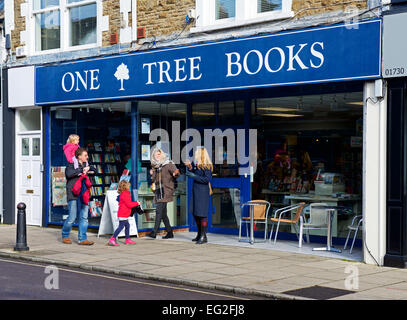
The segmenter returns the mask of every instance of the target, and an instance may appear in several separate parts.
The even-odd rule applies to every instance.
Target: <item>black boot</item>
[[[195,242],[199,240],[201,236],[201,225],[199,224],[197,224],[197,236],[193,239],[191,240]]]
[[[202,244],[207,243],[207,235],[206,237],[207,226],[201,226],[201,236],[197,242],[195,243],[198,244]]]
[[[157,232],[153,231],[148,234],[146,235],[149,237],[155,239],[156,237],[156,233]]]
[[[169,239],[174,238],[174,235],[172,230],[168,232],[167,233],[164,237],[161,238],[164,239]]]

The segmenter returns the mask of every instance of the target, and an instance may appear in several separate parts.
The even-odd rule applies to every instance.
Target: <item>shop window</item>
[[[236,100],[234,101],[225,101],[219,102],[219,112],[218,110],[219,124],[222,125],[244,125],[244,100]]]
[[[98,7],[102,2],[95,0],[32,0],[32,14],[35,33],[33,51],[38,52],[48,52],[51,50],[78,48],[85,46],[95,46],[98,41],[97,33],[98,15]]]
[[[212,103],[206,103],[194,104],[192,107],[192,118],[191,120],[192,126],[196,127],[203,126],[212,126],[216,124],[216,122],[215,103],[210,102]]]
[[[95,167],[96,171],[90,178],[92,185],[90,192],[89,226],[96,227],[100,224],[101,213],[104,205],[106,192],[111,189],[115,189],[128,163],[131,153],[131,132],[130,128],[131,122],[129,103],[119,103],[95,104],[86,105],[53,107],[50,112],[50,165],[49,171],[50,177],[50,193],[49,223],[62,224],[69,214],[67,205],[66,190],[65,168],[68,163],[62,147],[67,143],[68,135],[75,134],[79,135],[79,145],[88,151],[88,163]]]
[[[336,212],[333,224],[333,236],[345,238],[354,215],[362,215],[363,121],[363,92],[346,92],[340,93],[255,99],[252,102],[251,128],[258,130],[257,140],[258,162],[252,185],[252,199],[267,199],[272,205],[270,214],[285,206],[303,201],[307,203],[320,202],[341,206],[346,209]],[[326,236],[326,231],[313,230],[309,234],[314,235]],[[295,229],[286,225],[282,231],[294,233]],[[310,210],[306,207],[304,211],[307,218]]]
[[[146,101],[139,101],[138,106],[139,131],[137,137],[139,142],[137,150],[138,160],[137,168],[131,167],[132,143],[131,126],[131,102],[124,102],[53,107],[50,112],[50,162],[49,175],[50,179],[49,224],[62,224],[68,215],[66,192],[65,168],[67,164],[63,149],[70,134],[77,134],[80,138],[79,145],[87,149],[89,158],[88,162],[96,168],[96,174],[89,176],[92,182],[90,204],[94,211],[90,209],[88,217],[90,227],[99,227],[102,209],[105,204],[106,194],[109,190],[115,190],[126,169],[137,174],[138,185],[131,188],[138,190],[138,199],[147,213],[143,215],[136,215],[138,229],[150,229],[154,226],[155,214],[154,194],[151,189],[150,160],[150,152],[155,142],[149,140],[152,131],[160,128],[167,131],[171,140],[167,146],[163,149],[167,150],[177,166],[184,172],[182,162],[171,152],[173,144],[181,150],[186,143],[173,140],[173,121],[177,121],[181,133],[186,127],[186,105],[175,103],[161,103]],[[187,193],[185,173],[177,179],[174,195],[174,201],[168,204],[167,211],[172,226],[187,226]]]
[[[155,145],[163,150],[181,171],[181,175],[176,179],[175,188],[173,195],[173,201],[167,204],[167,213],[172,226],[186,226],[188,222],[187,203],[187,191],[185,171],[181,153],[186,143],[185,141],[180,141],[182,132],[186,129],[186,118],[187,108],[185,104],[179,103],[162,103],[154,101],[138,101],[139,126],[138,139],[139,143],[138,150],[139,160],[138,189],[139,199],[146,210],[146,214],[138,217],[138,225],[139,229],[150,229],[154,227],[155,217],[155,204],[153,203],[154,195],[151,189],[151,178],[150,171],[151,167],[150,158],[152,149]],[[157,128],[162,130],[158,141],[150,141],[150,133],[154,131],[157,132]],[[165,139],[168,134],[169,142]]]
[[[212,198],[212,205],[214,211],[212,215],[212,227],[233,228],[237,228],[240,222],[242,210],[240,206],[241,201],[240,198],[240,190],[235,188],[214,188]]]
[[[33,131],[37,131],[41,130],[41,109],[36,109],[18,110],[19,116],[19,120],[18,131],[20,132]]]

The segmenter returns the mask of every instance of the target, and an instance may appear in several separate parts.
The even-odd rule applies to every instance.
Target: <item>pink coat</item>
[[[120,195],[119,208],[118,213],[118,217],[126,218],[131,216],[131,209],[140,205],[141,204],[137,201],[133,202],[131,199],[131,194],[129,190],[124,190]]]
[[[75,155],[75,151],[80,147],[79,144],[72,144],[68,143],[63,146],[63,150],[65,154],[66,158],[69,163],[73,163],[73,160],[72,160]]]

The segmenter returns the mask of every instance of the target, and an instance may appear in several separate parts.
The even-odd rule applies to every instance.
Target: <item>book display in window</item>
[[[52,167],[51,169],[52,183],[52,204],[54,207],[59,206],[65,206],[67,205],[66,182],[65,171],[65,167]]]
[[[103,209],[102,202],[98,200],[95,199],[95,200],[90,201],[89,204],[90,213],[91,217],[100,217],[102,214]]]

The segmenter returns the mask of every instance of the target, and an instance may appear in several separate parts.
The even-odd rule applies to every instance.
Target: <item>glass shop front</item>
[[[209,213],[209,232],[232,234],[238,234],[240,219],[248,213],[240,207],[242,203],[252,200],[267,200],[271,205],[269,217],[273,216],[276,210],[301,202],[308,203],[304,210],[305,216],[309,215],[309,203],[324,203],[344,208],[335,213],[332,223],[332,236],[343,243],[353,218],[362,215],[363,83],[358,83],[345,86],[309,86],[308,90],[301,90],[301,95],[296,94],[300,89],[282,90],[241,91],[232,93],[193,95],[181,98],[173,97],[163,101],[137,101],[136,111],[132,110],[132,103],[128,101],[51,107],[49,111],[50,132],[49,203],[48,224],[62,224],[68,213],[66,198],[64,173],[66,161],[62,148],[70,134],[75,133],[80,136],[80,145],[88,149],[89,161],[98,171],[91,178],[92,184],[89,217],[89,226],[95,228],[99,227],[107,191],[116,189],[119,181],[127,169],[133,175],[135,171],[131,166],[132,146],[137,146],[137,181],[138,199],[146,210],[146,214],[137,218],[138,230],[152,229],[155,216],[150,171],[150,149],[156,142],[149,139],[151,132],[155,129],[165,129],[172,138],[173,122],[179,121],[181,133],[188,127],[199,131],[219,129],[223,132],[228,129],[257,129],[257,165],[252,177],[239,175],[239,165],[237,159],[234,164],[227,163],[228,140],[224,137],[222,147],[216,146],[210,151],[214,160],[220,153],[224,158],[224,163],[215,163],[212,182],[213,194]],[[190,195],[183,163],[176,163],[182,173],[177,182],[173,202],[169,204],[168,211],[171,224],[176,227],[196,230],[193,220],[187,209]],[[293,224],[280,224],[279,238],[295,240],[297,230]],[[324,242],[326,230],[310,230],[311,241]],[[132,116],[137,118],[137,136],[132,136]],[[259,224],[255,229],[256,236],[263,236],[263,226]],[[171,156],[171,143],[181,143],[181,150],[185,142],[172,141],[165,147]],[[362,239],[360,232],[356,239]]]

